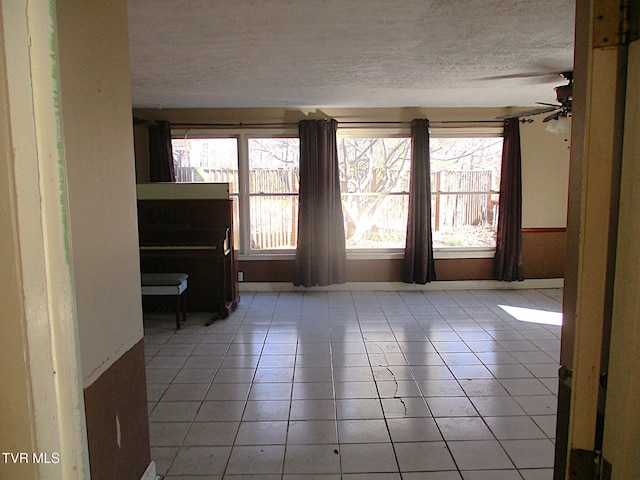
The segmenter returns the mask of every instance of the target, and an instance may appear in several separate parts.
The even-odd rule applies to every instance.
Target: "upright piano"
[[[215,318],[225,318],[237,307],[239,300],[237,273],[237,262],[234,249],[233,202],[228,193],[229,184],[138,184],[138,219],[141,273],[183,272],[188,274],[187,307],[189,311],[212,312]],[[144,298],[147,306],[159,298]]]

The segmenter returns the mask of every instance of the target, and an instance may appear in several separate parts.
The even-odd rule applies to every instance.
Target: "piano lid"
[[[160,183],[139,184],[136,186],[138,200],[182,199],[229,199],[229,183],[168,183],[158,182]]]

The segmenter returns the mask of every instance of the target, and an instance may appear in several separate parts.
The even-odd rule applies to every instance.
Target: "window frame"
[[[295,254],[295,248],[261,249],[257,249],[251,248],[251,210],[250,205],[252,197],[278,196],[295,197],[299,197],[299,193],[251,193],[250,175],[249,141],[253,139],[274,139],[293,138],[299,141],[298,129],[293,129],[294,134],[283,134],[281,129],[278,134],[265,135],[263,130],[258,133],[245,134],[243,137],[244,141],[243,149],[246,149],[246,178],[244,182],[246,189],[246,207],[247,215],[245,216],[246,220],[244,224],[246,235],[244,247],[242,254],[250,256],[258,256],[269,255],[274,256],[291,254]]]
[[[401,127],[385,128],[372,128],[368,127],[352,128],[341,128],[338,125],[337,136],[337,143],[344,138],[401,138],[410,140],[410,129]],[[388,247],[386,248],[346,248],[347,258],[360,259],[393,258],[404,256],[404,247]],[[370,195],[406,196],[408,200],[409,191],[397,191],[399,192],[377,193],[371,193]],[[341,192],[342,195],[346,194]]]
[[[459,127],[436,127],[429,127],[430,138],[503,138],[503,127],[489,126]],[[434,258],[452,259],[459,258],[494,258],[496,249],[495,245],[490,247],[434,247]],[[491,191],[491,195],[496,195],[500,197],[499,189],[496,191]],[[432,188],[431,195],[439,195],[439,193],[434,193]],[[463,194],[470,194],[474,192],[463,192]],[[446,194],[453,194],[453,192],[447,192]]]
[[[250,199],[252,195],[250,190],[249,155],[249,139],[274,138],[299,138],[297,127],[289,128],[241,128],[237,127],[229,128],[224,128],[173,128],[171,132],[171,139],[224,139],[235,138],[237,143],[238,192],[229,195],[237,202],[238,224],[234,226],[237,231],[238,243],[235,247],[240,260],[247,259],[276,259],[293,258],[295,254],[295,248],[281,249],[251,249],[251,228]]]
[[[238,204],[238,222],[236,226],[239,243],[236,247],[239,260],[289,260],[295,258],[295,249],[250,249],[251,235],[249,157],[248,143],[250,138],[299,138],[297,125],[290,127],[272,127],[248,128],[238,127],[172,128],[171,139],[202,139],[235,138],[237,142],[238,162],[238,192],[230,195]],[[410,138],[410,126],[372,127],[363,122],[363,127],[338,127],[337,137],[350,138],[380,137]],[[503,137],[503,127],[487,126],[461,127],[452,127],[430,126],[430,137],[460,138],[471,137]],[[435,259],[478,258],[493,258],[495,254],[495,247],[439,247],[434,249]],[[404,257],[404,248],[369,248],[367,249],[347,249],[347,258],[352,260],[399,259]],[[404,192],[393,193],[404,195]]]

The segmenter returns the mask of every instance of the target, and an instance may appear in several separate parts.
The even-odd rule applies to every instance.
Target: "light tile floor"
[[[145,337],[152,458],[164,479],[309,480],[321,479],[368,480],[541,480],[552,479],[560,326],[546,324],[550,312],[561,312],[561,289],[493,291],[243,293],[239,308],[230,317],[205,327],[206,314],[192,313],[183,328],[175,332],[172,314],[145,314]],[[525,308],[534,321],[518,321],[500,306]]]

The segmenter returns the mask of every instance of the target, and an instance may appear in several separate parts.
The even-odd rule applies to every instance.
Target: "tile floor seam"
[[[253,387],[255,378],[257,374],[257,365],[255,366],[252,378],[249,389],[244,400],[244,406],[240,414],[238,427],[235,433],[233,441],[231,443],[230,452],[224,467],[222,471],[221,478],[223,478],[226,476],[232,456],[234,448],[236,444],[244,416],[248,406],[249,398],[251,391]],[[217,372],[217,370],[212,377],[211,383],[209,388],[213,385]],[[260,356],[261,357],[264,350],[264,343],[266,340],[266,335],[264,341],[263,339],[262,346]],[[226,352],[228,352],[233,341],[232,339]],[[234,339],[237,334],[234,335]]]
[[[421,394],[433,419],[440,436],[441,437],[457,471],[462,476],[460,467],[450,447],[449,441],[447,441],[444,435],[441,427],[436,420],[431,406],[430,406],[426,396],[416,378],[414,372],[410,369],[412,373],[413,378],[416,383]],[[431,339],[429,337],[428,332],[425,332],[427,340],[431,343]],[[448,364],[445,361],[444,364],[449,370],[453,374],[450,369]],[[459,386],[461,384],[454,375],[454,377]],[[437,352],[438,356],[442,359],[440,352]]]
[[[403,479],[403,474],[396,446],[396,442],[393,441],[393,438],[389,424],[387,415],[384,414],[384,406],[382,401],[383,397],[378,384],[375,380],[375,375],[373,370],[373,366],[369,359],[369,365],[372,371],[373,380],[378,394],[378,398],[382,412],[386,430],[389,437],[399,475],[401,480]],[[398,394],[399,385],[393,372],[389,367],[388,359],[386,367],[395,381],[396,389],[392,398],[396,398],[397,392]],[[400,398],[406,413],[407,407],[402,398]],[[383,357],[386,359],[386,352],[381,348]],[[365,349],[367,348],[365,341]],[[375,341],[371,343],[375,345]]]
[[[341,479],[343,475],[343,467],[341,446],[340,437],[340,433],[338,415],[337,393],[336,388],[336,382],[333,358],[333,346],[330,340],[329,343],[329,351],[331,371],[332,394],[333,398],[334,416],[335,421],[334,425],[336,444],[335,449],[338,453],[338,459],[339,473]]]

